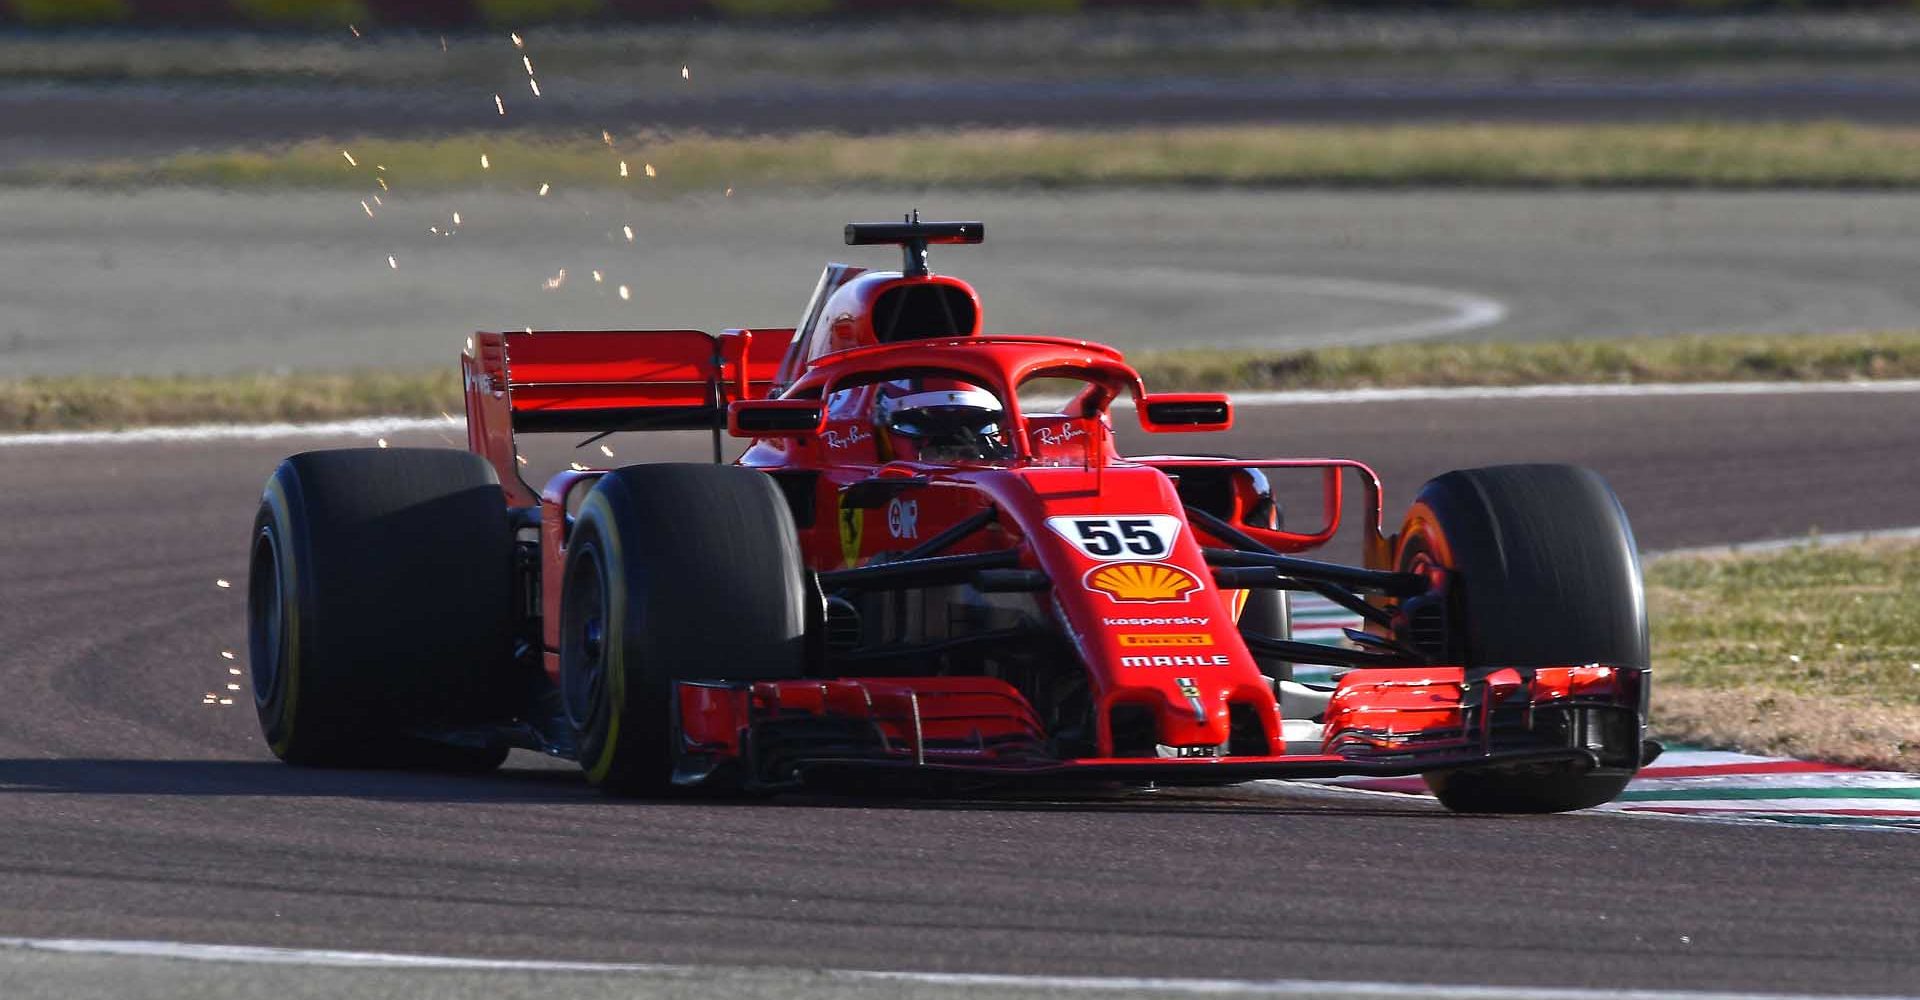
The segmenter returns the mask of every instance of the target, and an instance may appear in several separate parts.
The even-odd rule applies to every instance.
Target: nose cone
[[[1116,689],[1107,701],[1113,756],[1150,756],[1161,754],[1204,756],[1224,755],[1232,734],[1232,700],[1248,693],[1216,676],[1182,674],[1162,668],[1142,676],[1129,677],[1127,686]]]
[[[1122,463],[1087,469],[1032,467],[1006,474],[1020,488],[1005,490],[995,499],[1019,520],[1041,569],[1053,583],[1052,598],[1065,632],[1087,672],[1094,699],[1101,757],[1155,757],[1161,748],[1207,748],[1224,755],[1234,735],[1234,720],[1242,720],[1240,752],[1277,752],[1281,733],[1273,689],[1241,638],[1235,620],[1238,592],[1220,590],[1191,526],[1182,517],[1183,504],[1169,477],[1159,469]]]
[[[1163,691],[1163,706],[1160,715],[1160,744],[1173,747],[1219,746],[1228,742],[1231,728],[1229,704],[1226,691],[1213,684],[1203,685],[1199,677],[1179,676],[1172,679],[1172,692]]]

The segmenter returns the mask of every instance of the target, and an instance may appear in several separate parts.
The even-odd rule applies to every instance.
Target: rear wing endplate
[[[675,430],[725,428],[728,402],[764,396],[772,384],[790,330],[730,330],[718,336],[691,330],[657,331],[555,331],[477,334],[474,341],[477,366],[493,391],[506,394],[514,431],[551,432],[623,430]],[[750,359],[748,348],[757,331],[777,345],[763,360]]]

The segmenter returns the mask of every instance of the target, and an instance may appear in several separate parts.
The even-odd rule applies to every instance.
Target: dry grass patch
[[[432,371],[262,374],[219,376],[134,377],[43,377],[0,382],[0,431],[51,431],[207,423],[308,422],[386,415],[432,416],[443,412],[460,413],[460,379],[452,366]]]
[[[1653,726],[1663,735],[1684,741],[1893,769],[1920,770],[1920,571],[1920,541],[1883,541],[1831,546],[1808,545],[1778,552],[1671,557],[1654,561],[1647,569],[1648,600],[1653,621],[1656,674]]]
[[[1920,772],[1920,713],[1909,707],[1883,705],[1869,699],[1829,697],[1815,699],[1785,698],[1765,688],[1708,690],[1656,683],[1656,727],[1664,737],[1694,745],[1733,746],[1748,752],[1813,759],[1873,768]]]
[[[1783,335],[1713,335],[1560,341],[1410,343],[1348,348],[1318,348],[1294,351],[1200,350],[1153,352],[1132,358],[1152,386],[1198,390],[1627,383],[1846,380],[1920,377],[1920,332]]]
[[[545,139],[525,134],[474,134],[427,140],[362,138],[303,142],[286,147],[183,153],[155,161],[128,161],[18,170],[4,178],[14,182],[119,185],[185,184],[224,187],[281,186],[359,188],[372,185],[371,164],[384,164],[395,190],[440,190],[498,183],[623,187],[641,195],[742,188],[913,187],[1273,186],[1678,187],[1912,187],[1920,183],[1920,129],[1836,123],[1782,124],[1259,126],[1052,130],[940,131],[864,136],[818,133],[746,138],[643,134],[620,136],[611,150],[595,134]],[[361,166],[352,168],[339,153],[352,148]],[[655,179],[639,175],[642,162],[656,166]],[[624,179],[617,168],[623,158],[635,169]],[[491,170],[480,167],[480,153],[488,153]]]

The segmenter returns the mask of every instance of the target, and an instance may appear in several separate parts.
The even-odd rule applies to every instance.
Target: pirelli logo
[[[1215,645],[1212,634],[1170,634],[1122,634],[1118,636],[1119,644],[1124,647],[1202,647]]]
[[[1121,666],[1126,667],[1172,667],[1195,666],[1227,666],[1231,662],[1226,654],[1207,655],[1138,655],[1121,657]]]

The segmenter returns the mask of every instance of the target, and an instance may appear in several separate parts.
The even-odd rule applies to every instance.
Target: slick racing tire
[[[319,450],[287,458],[268,480],[253,529],[248,590],[249,658],[254,698],[264,737],[275,755],[290,763],[317,766],[415,766],[489,771],[506,757],[506,745],[470,734],[510,713],[510,693],[517,689],[511,628],[513,550],[502,493],[493,469],[477,455],[448,449]]]
[[[699,679],[758,680],[800,677],[806,668],[808,590],[794,519],[770,475],[729,466],[662,464],[627,467],[604,475],[581,503],[565,559],[560,632],[560,681],[563,706],[573,730],[582,767],[593,784],[621,794],[660,794],[673,789],[675,718],[670,701],[674,681]]]
[[[1451,571],[1444,606],[1444,648],[1422,650],[1467,666],[1529,667],[1597,663],[1639,668],[1649,665],[1648,631],[1640,566],[1632,531],[1617,499],[1598,473],[1570,465],[1503,465],[1451,472],[1429,481],[1416,497],[1401,534],[1396,562],[1402,571],[1421,572],[1433,566]],[[1591,807],[1617,798],[1632,774],[1618,769],[1591,772],[1568,764],[1518,768],[1469,768],[1424,775],[1441,803],[1458,812],[1552,813]],[[1416,629],[1400,638],[1416,646],[1434,644],[1434,636]]]

